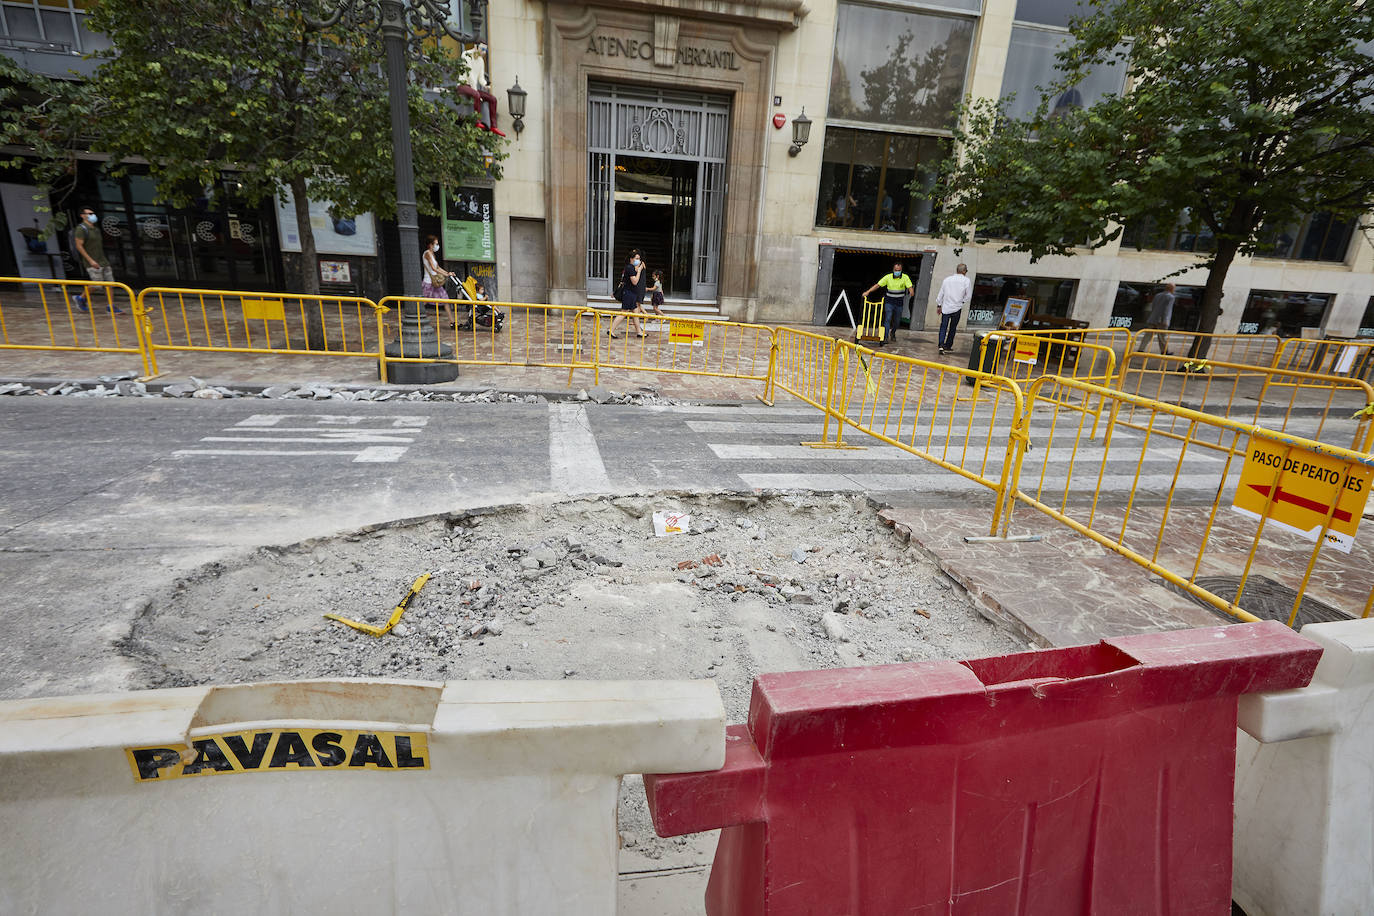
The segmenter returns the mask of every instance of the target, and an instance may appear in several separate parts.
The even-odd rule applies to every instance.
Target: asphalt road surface
[[[0,605],[6,610],[7,638],[0,642],[0,697],[120,689],[126,670],[112,646],[128,631],[140,595],[150,594],[201,563],[256,545],[289,543],[382,522],[486,505],[554,500],[570,494],[797,489],[870,492],[890,503],[993,504],[990,492],[936,466],[880,442],[859,451],[810,449],[800,442],[820,437],[819,414],[806,407],[617,406],[588,403],[373,403],[255,399],[221,400],[4,398],[0,403]],[[1145,448],[1145,487],[1167,487],[1175,470],[1177,449],[1161,439]],[[1220,458],[1198,455],[1198,494],[1214,495]],[[1047,451],[1053,467],[1089,466],[1093,452],[1055,447]],[[1135,466],[1106,480],[1107,489],[1130,487]],[[1042,461],[1047,453],[1033,450],[1027,461]]]

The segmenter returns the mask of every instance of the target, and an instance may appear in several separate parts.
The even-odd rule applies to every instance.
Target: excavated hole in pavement
[[[313,678],[380,677],[415,679],[716,679],[730,722],[745,721],[753,676],[763,672],[992,655],[1026,649],[1025,644],[989,622],[925,554],[900,542],[864,497],[848,495],[658,495],[478,510],[251,552],[233,561],[208,564],[150,603],[119,647],[148,687]],[[629,777],[621,793],[621,834],[636,864],[647,870],[710,853],[700,838],[658,839],[653,832],[638,777]],[[325,611],[383,626],[416,577],[432,575],[391,634],[378,639],[324,618]],[[690,533],[655,537],[651,514],[659,509],[691,512]]]

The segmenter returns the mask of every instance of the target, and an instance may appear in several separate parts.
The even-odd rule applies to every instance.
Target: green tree
[[[1374,38],[1370,6],[1345,0],[1090,0],[1091,13],[1070,24],[1071,40],[1057,58],[1057,81],[1043,90],[1038,109],[1024,120],[1008,120],[1001,103],[983,99],[965,107],[956,138],[960,152],[941,169],[945,233],[964,243],[978,224],[1003,228],[1013,241],[1001,250],[1029,252],[1033,261],[1048,254],[1073,254],[1076,247],[1097,248],[1117,238],[1123,224],[1173,226],[1185,210],[1195,229],[1204,225],[1215,236],[1215,250],[1197,254],[1208,275],[1202,305],[1202,331],[1215,329],[1226,275],[1237,254],[1255,254],[1267,228],[1295,223],[1305,214],[1324,210],[1345,218],[1363,216],[1374,197],[1374,62],[1368,53]],[[1087,108],[1052,111],[1052,100],[1112,57],[1126,62],[1129,92],[1107,96]]]
[[[109,153],[114,174],[145,162],[161,201],[177,206],[220,186],[220,172],[234,169],[245,199],[257,202],[288,187],[293,193],[302,246],[300,286],[307,292],[318,292],[314,242],[308,215],[309,197],[332,200],[342,215],[371,211],[384,218],[395,218],[392,148],[384,49],[376,31],[347,21],[323,31],[310,24],[326,15],[330,5],[316,0],[99,0],[89,22],[113,41],[90,80],[73,82],[27,77],[10,67],[4,75],[25,79],[28,103],[11,108],[3,128],[7,142],[25,144],[37,159],[35,171],[39,183],[57,189],[74,174],[75,156],[82,147]],[[470,110],[427,88],[463,83],[466,67],[451,44],[429,40],[411,58],[412,79],[407,89],[420,208],[433,213],[426,189],[432,182],[450,189],[486,172],[487,156],[496,175],[503,155],[495,135],[476,126]]]

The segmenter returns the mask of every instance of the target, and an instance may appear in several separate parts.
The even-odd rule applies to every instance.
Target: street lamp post
[[[408,104],[409,67],[407,57],[407,44],[419,34],[441,32],[460,42],[472,42],[479,36],[453,28],[449,20],[452,4],[446,0],[341,0],[329,18],[310,21],[319,28],[329,28],[345,18],[362,25],[375,21],[385,47],[393,152],[398,237],[403,264],[407,252],[419,252],[419,230]],[[402,268],[403,292],[409,299],[401,309],[399,337],[386,345],[387,357],[420,357],[428,360],[449,358],[452,349],[439,341],[437,334],[423,335],[420,305],[413,299],[422,293],[416,271]],[[429,362],[423,363],[392,363],[389,368],[389,380],[402,384],[425,384],[455,380],[459,367],[450,363]],[[485,0],[465,0],[470,10],[475,11]]]

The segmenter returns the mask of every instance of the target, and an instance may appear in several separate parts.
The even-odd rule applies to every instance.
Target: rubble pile
[[[753,677],[761,672],[990,655],[1025,649],[1025,645],[980,616],[968,598],[926,555],[902,543],[880,520],[875,506],[859,495],[766,495],[667,496],[661,494],[487,509],[392,525],[281,547],[261,548],[229,562],[210,563],[161,594],[131,598],[135,624],[119,645],[145,687],[324,677],[586,679],[712,678],[719,684],[730,721],[744,721]],[[653,861],[696,855],[685,839],[659,840],[633,786],[622,792],[622,835],[637,857]],[[389,634],[376,638],[324,617],[327,612],[367,624],[385,624],[419,575],[431,574]],[[691,514],[684,533],[655,537],[652,515],[661,510]]]
[[[548,403],[545,395],[498,391],[493,388],[477,391],[399,387],[365,387],[315,383],[296,385],[276,385],[251,389],[212,385],[191,376],[188,382],[150,385],[138,380],[134,372],[99,377],[94,383],[65,381],[39,388],[22,382],[0,383],[0,396],[56,396],[86,398],[113,397],[221,399],[248,398],[383,402],[389,401],[406,402],[515,403]],[[641,386],[620,394],[601,385],[568,394],[572,400],[621,405],[670,405],[679,403],[676,399],[660,396],[655,389]]]

